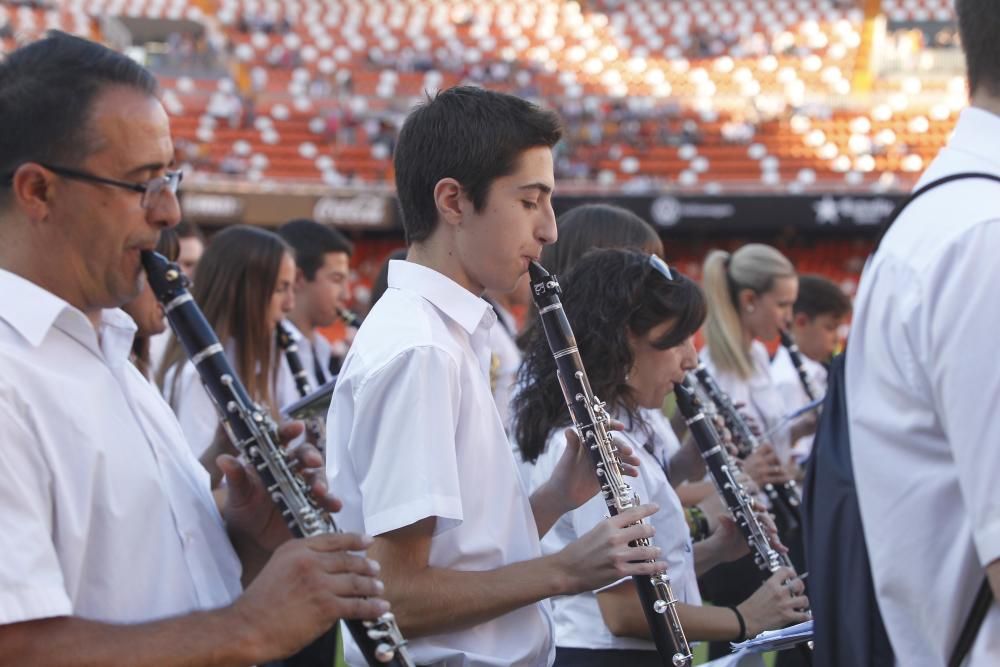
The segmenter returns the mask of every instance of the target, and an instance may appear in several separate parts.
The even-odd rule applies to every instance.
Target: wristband
[[[747,640],[747,630],[745,620],[743,616],[735,605],[727,607],[736,615],[739,625],[739,636],[733,641],[738,642],[742,642]]]

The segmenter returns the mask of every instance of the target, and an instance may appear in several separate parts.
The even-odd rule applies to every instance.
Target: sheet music
[[[730,644],[734,651],[745,651],[750,654],[754,654],[785,649],[813,639],[813,621],[809,620],[803,623],[791,626],[780,630],[768,631],[762,633],[752,639],[743,642]]]

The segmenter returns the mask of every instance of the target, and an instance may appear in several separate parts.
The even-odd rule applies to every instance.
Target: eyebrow
[[[550,194],[554,189],[550,186],[541,182],[534,182],[536,183],[527,184],[519,187],[518,189],[520,190],[537,189],[546,194]]]
[[[127,172],[126,176],[131,176],[140,174],[147,171],[160,171],[168,168],[176,163],[176,157],[172,156],[169,163],[158,162],[148,163],[134,168]]]

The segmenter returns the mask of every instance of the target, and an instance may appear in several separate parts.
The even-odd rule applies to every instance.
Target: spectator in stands
[[[180,216],[169,124],[152,75],[130,59],[84,39],[57,33],[7,55],[0,69],[0,173],[4,174],[0,205],[0,411],[3,425],[3,455],[0,459],[0,586],[4,599],[0,615],[0,663],[7,665],[123,665],[261,664],[294,652],[345,614],[373,618],[388,608],[383,601],[356,597],[379,593],[372,564],[349,553],[368,544],[358,536],[328,535],[294,541],[256,474],[231,456],[218,459],[227,476],[227,500],[220,516],[204,473],[190,453],[177,423],[151,385],[127,362],[135,325],[117,307],[136,297],[142,284],[141,250],[153,249],[162,230],[175,226]],[[312,484],[312,491],[326,508],[337,508],[322,484]],[[316,466],[317,451],[304,449],[299,465]]]
[[[230,153],[220,160],[219,165],[219,171],[224,174],[231,175],[242,175],[246,173],[248,166],[247,160],[237,155]]]

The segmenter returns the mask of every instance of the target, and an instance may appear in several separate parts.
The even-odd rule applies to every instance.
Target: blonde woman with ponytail
[[[735,402],[744,404],[746,411],[766,433],[782,421],[785,411],[780,392],[771,376],[769,356],[764,344],[777,338],[780,330],[790,322],[798,290],[798,279],[792,263],[775,248],[762,244],[748,244],[731,253],[715,249],[707,256],[703,270],[703,283],[708,305],[708,315],[705,328],[706,347],[701,356],[703,363]],[[815,418],[806,418],[778,430],[765,440],[773,445],[778,460],[766,456],[767,450],[756,456],[747,468],[758,483],[781,483],[788,480],[783,465],[788,463],[792,443],[815,430]]]
[[[770,373],[770,359],[764,343],[775,339],[792,318],[792,309],[798,293],[798,279],[792,263],[773,247],[761,244],[748,244],[731,253],[715,250],[707,256],[703,269],[703,283],[708,309],[705,330],[706,345],[701,354],[701,360],[723,390],[766,432],[782,422],[785,411],[782,396]],[[789,456],[792,442],[816,429],[814,418],[778,430],[762,440],[762,445],[744,461],[744,470],[761,488],[766,484],[782,485],[790,479]],[[720,607],[737,604],[753,591],[760,577],[751,559],[745,558],[732,564],[724,564],[701,579],[703,596]],[[790,556],[800,569],[801,537],[797,530],[790,530],[778,517],[782,540],[791,550]],[[782,667],[800,665],[797,652],[780,653],[778,664]],[[711,659],[729,654],[729,645],[711,642],[709,652]]]

